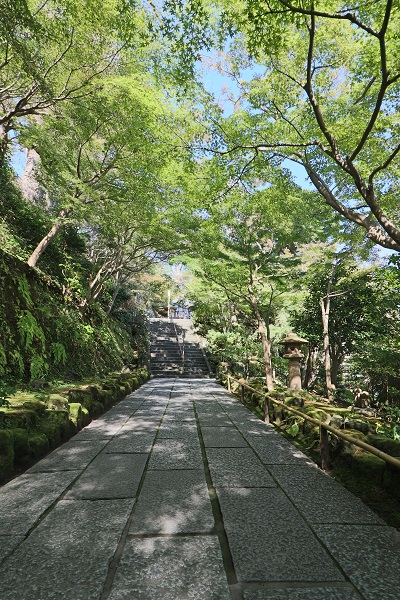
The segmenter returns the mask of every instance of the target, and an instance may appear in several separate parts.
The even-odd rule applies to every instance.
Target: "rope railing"
[[[241,386],[241,399],[244,403],[244,390],[245,388],[265,398],[267,405],[273,403],[316,425],[320,427],[321,453],[321,466],[323,470],[329,470],[329,445],[328,432],[329,432],[342,439],[361,448],[383,460],[387,463],[399,469],[400,469],[400,460],[358,439],[344,433],[340,430],[310,416],[274,398],[273,398],[241,381],[238,381],[227,373],[228,390],[231,394],[231,382],[235,382]]]

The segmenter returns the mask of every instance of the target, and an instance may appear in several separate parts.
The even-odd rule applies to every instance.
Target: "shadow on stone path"
[[[219,385],[209,379],[162,379],[149,381],[24,474],[0,488],[0,600],[343,600],[398,600],[400,596],[400,536],[356,498],[313,465],[308,458],[253,415]]]

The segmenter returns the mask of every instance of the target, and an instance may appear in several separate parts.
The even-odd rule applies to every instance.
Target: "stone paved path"
[[[400,600],[400,534],[386,525],[360,501],[310,463],[305,456],[260,421],[217,384],[209,380],[153,379],[22,475],[0,489],[0,600],[265,600]]]

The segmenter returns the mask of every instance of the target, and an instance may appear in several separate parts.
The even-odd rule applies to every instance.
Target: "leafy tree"
[[[298,210],[305,205],[307,194],[302,192],[287,179],[278,176],[268,188],[249,194],[236,190],[213,206],[209,214],[203,215],[200,232],[193,247],[192,254],[196,259],[187,262],[194,271],[205,283],[209,282],[222,289],[233,309],[234,315],[257,332],[262,344],[267,388],[273,389],[273,372],[271,355],[272,327],[277,314],[279,303],[289,292],[298,286],[299,260],[296,255],[299,245],[311,236],[309,228],[312,217],[307,214],[307,222],[298,218]]]
[[[394,355],[398,356],[394,346],[398,343],[398,304],[396,298],[395,272],[392,268],[384,268],[373,266],[360,268],[349,257],[343,256],[331,255],[330,259],[311,268],[308,274],[308,291],[303,307],[294,314],[293,324],[310,342],[309,362],[307,372],[307,387],[313,386],[318,375],[319,357],[323,353],[323,325],[321,317],[321,300],[325,300],[324,309],[328,294],[330,299],[328,330],[329,354],[331,361],[331,375],[332,391],[343,377],[342,368],[349,363],[357,364],[358,374],[367,373],[367,364],[371,365],[371,359],[367,359],[365,365],[361,363],[369,352],[375,355],[374,347],[380,351],[390,347],[395,350]],[[383,370],[387,367],[381,364]],[[314,358],[314,365],[310,364]]]
[[[178,22],[183,30],[207,20],[215,33],[207,37],[205,45],[216,43],[218,30],[230,48],[224,70],[229,72],[238,91],[233,115],[217,122],[206,147],[210,152],[235,153],[240,159],[243,169],[261,154],[270,163],[285,164],[286,159],[301,165],[326,203],[349,222],[362,229],[373,243],[400,252],[400,228],[397,193],[399,182],[398,156],[400,145],[397,127],[400,84],[399,53],[397,41],[399,21],[397,6],[390,0],[352,6],[336,0],[320,3],[311,0],[304,2],[285,0],[230,2],[221,1],[211,5],[205,2],[168,3],[170,31],[176,31]],[[200,55],[199,45],[193,47],[182,35],[178,40],[184,60],[193,60]],[[258,67],[258,73],[247,81],[248,74],[254,64]]]
[[[121,43],[117,43],[116,34],[120,17],[117,1],[83,3],[78,1],[50,0],[43,3],[36,0],[18,0],[14,2],[4,0],[1,4],[2,20],[0,32],[0,157],[3,162],[11,134],[27,117],[44,115],[58,106],[87,97],[101,85],[101,79],[111,66],[116,64],[121,50]]]

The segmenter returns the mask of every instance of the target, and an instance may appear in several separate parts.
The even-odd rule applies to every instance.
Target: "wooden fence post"
[[[322,470],[326,471],[330,470],[329,449],[329,442],[328,431],[321,424],[320,428],[320,432],[321,454],[321,466]]]
[[[264,422],[267,424],[271,423],[270,422],[270,418],[269,411],[270,413],[269,399],[266,395],[265,397],[264,412]]]
[[[230,376],[231,375],[227,374],[227,387],[229,394],[231,391],[231,387]]]
[[[244,405],[245,400],[244,387],[245,386],[241,385],[241,401]]]

